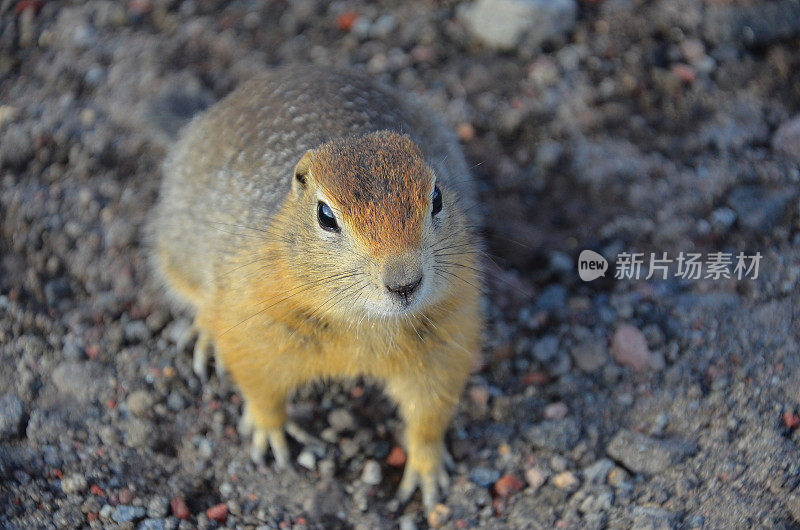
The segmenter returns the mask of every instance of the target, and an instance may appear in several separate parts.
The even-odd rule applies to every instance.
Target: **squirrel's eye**
[[[432,215],[434,216],[438,214],[442,209],[442,196],[438,186],[436,186],[433,193],[432,202]]]
[[[325,203],[319,200],[317,211],[318,220],[320,227],[327,231],[338,232],[339,228],[335,217],[330,207]]]

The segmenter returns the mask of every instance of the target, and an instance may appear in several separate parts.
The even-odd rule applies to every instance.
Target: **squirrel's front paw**
[[[286,469],[290,467],[290,454],[287,441],[282,427],[268,429],[254,428],[253,430],[250,455],[253,461],[257,463],[262,463],[268,444],[271,449],[277,469]]]
[[[403,477],[400,483],[396,497],[398,501],[402,504],[406,503],[417,489],[421,489],[423,504],[426,511],[430,512],[447,492],[449,488],[450,480],[447,472],[444,466],[440,464],[431,471],[426,473],[421,472],[409,465],[405,469]]]
[[[252,436],[250,452],[251,459],[256,463],[263,463],[265,454],[268,446],[271,448],[277,468],[284,469],[290,467],[290,454],[283,427],[269,428],[259,428],[255,426],[249,407],[245,406],[243,413],[238,425],[238,429],[241,436]]]

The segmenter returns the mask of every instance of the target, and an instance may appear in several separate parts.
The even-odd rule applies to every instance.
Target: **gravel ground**
[[[800,9],[795,1],[699,0],[481,0],[474,2],[289,2],[162,0],[55,2],[0,0],[0,526],[11,528],[81,527],[162,528],[416,527],[569,528],[800,528],[800,374],[799,335],[800,217]],[[475,369],[447,439],[457,464],[447,504],[426,517],[417,498],[397,514],[391,501],[405,458],[397,443],[400,424],[389,402],[368,382],[302,389],[292,401],[290,415],[325,445],[293,443],[294,473],[252,464],[235,430],[242,402],[229,380],[213,378],[202,387],[192,373],[188,346],[179,343],[190,316],[171,310],[149,279],[140,233],[158,186],[159,166],[170,138],[184,121],[264,66],[292,62],[357,66],[427,102],[444,115],[458,133],[482,189],[488,214],[487,337],[481,365]],[[577,278],[576,257],[588,247],[612,260],[621,252],[761,252],[758,279],[614,280],[612,272],[589,284]]]

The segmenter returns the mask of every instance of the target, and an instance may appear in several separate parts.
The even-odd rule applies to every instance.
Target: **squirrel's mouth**
[[[387,288],[388,302],[387,314],[391,315],[402,315],[415,312],[423,306],[427,291],[427,286],[422,275],[419,278],[405,285],[395,288]]]
[[[387,290],[390,294],[390,297],[402,306],[406,307],[410,306],[419,294],[423,280],[423,276],[421,275],[416,279],[401,285],[386,285]]]

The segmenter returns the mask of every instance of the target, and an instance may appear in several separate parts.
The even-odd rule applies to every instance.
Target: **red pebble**
[[[507,497],[523,488],[524,487],[524,483],[514,475],[509,474],[498,479],[494,486],[494,489],[497,495],[501,497]]]
[[[461,529],[468,528],[469,524],[468,523],[465,519],[457,519],[454,523],[455,527]]]
[[[236,429],[233,425],[227,425],[224,430],[224,432],[225,436],[229,439],[238,439],[238,433]]]
[[[358,13],[350,11],[343,13],[336,18],[336,25],[339,30],[347,32],[351,29],[353,25],[358,18]]]
[[[148,0],[129,0],[128,5],[129,11],[134,15],[140,16],[150,12],[152,9],[152,3]]]
[[[387,464],[393,467],[403,467],[406,462],[406,455],[402,447],[398,446],[394,446],[391,451],[387,458]]]
[[[544,372],[537,371],[528,374],[524,376],[523,381],[524,385],[532,385],[541,386],[546,384],[549,382],[550,378],[548,374]]]
[[[105,494],[103,490],[97,485],[96,484],[92,484],[89,490],[91,494],[98,496],[105,496]]]
[[[786,427],[793,430],[800,426],[800,417],[795,413],[790,411],[786,411],[783,415],[783,422]]]
[[[134,496],[132,491],[127,488],[124,488],[119,491],[118,498],[121,504],[130,504],[133,500]]]
[[[300,516],[296,518],[295,523],[299,525],[306,525],[308,524],[306,518],[301,516]]]
[[[504,512],[506,507],[506,503],[505,499],[499,497],[495,497],[492,502],[492,506],[496,515],[500,515]]]
[[[58,469],[54,469],[52,473],[56,478],[61,479],[62,479],[63,475],[62,471]]]
[[[43,3],[39,0],[22,0],[16,4],[15,9],[15,14],[19,15],[23,12],[29,9],[33,9],[34,13],[37,14],[40,12]]]
[[[206,514],[209,519],[219,522],[223,522],[227,520],[228,514],[228,506],[224,503],[222,503],[211,507],[206,510]]]
[[[693,83],[696,78],[696,74],[695,70],[691,67],[687,65],[678,63],[672,66],[671,70],[674,75],[683,82],[689,84]]]
[[[99,519],[99,513],[89,512],[91,513],[87,513],[86,518],[87,516],[87,522],[90,523]]]
[[[190,519],[190,513],[188,508],[185,502],[182,498],[178,497],[174,497],[171,501],[171,506],[172,512],[175,517],[179,519]]]

